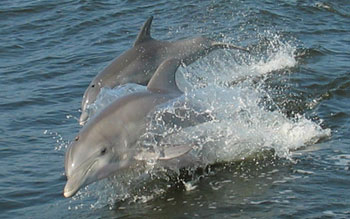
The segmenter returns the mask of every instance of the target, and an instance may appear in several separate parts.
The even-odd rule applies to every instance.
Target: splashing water
[[[167,143],[196,145],[189,155],[203,166],[219,162],[231,162],[249,158],[253,154],[266,150],[273,150],[277,156],[288,159],[291,155],[290,151],[316,143],[321,139],[329,137],[331,132],[329,129],[322,129],[320,125],[300,115],[292,119],[283,114],[277,107],[271,107],[276,110],[270,110],[266,104],[273,104],[269,91],[263,88],[264,77],[272,72],[294,67],[297,63],[294,54],[296,49],[288,43],[283,43],[277,36],[278,46],[272,42],[265,55],[248,55],[226,51],[217,51],[187,67],[180,67],[177,73],[177,81],[184,94],[180,97],[158,106],[156,112],[149,116],[150,120],[147,131],[140,140],[141,143],[158,151],[159,139]],[[88,187],[78,193],[75,199],[79,199],[94,196],[98,198],[97,202],[90,207],[94,208],[103,206],[107,204],[112,205],[118,200],[130,199],[144,202],[165,191],[169,183],[164,169],[158,167],[155,159],[140,169],[135,169],[122,176],[118,176],[113,179],[103,180]],[[98,112],[115,99],[130,93],[147,90],[144,86],[133,84],[126,84],[113,89],[103,88],[94,104],[89,106],[90,116]],[[174,124],[174,120],[179,121],[189,120],[189,123]],[[173,120],[168,121],[171,114]]]

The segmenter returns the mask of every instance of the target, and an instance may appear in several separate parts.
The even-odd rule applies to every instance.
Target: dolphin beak
[[[80,174],[76,175],[71,176],[73,177],[68,178],[66,185],[65,185],[63,193],[64,197],[68,198],[74,196],[83,185],[85,184],[86,178],[85,176],[81,176]]]
[[[88,114],[87,111],[83,111],[81,114],[79,121],[79,124],[82,126],[86,123],[88,118]]]
[[[72,182],[69,180],[68,180],[64,188],[64,190],[63,194],[65,198],[67,198],[71,197],[76,194],[80,187],[74,186]]]
[[[95,161],[86,166],[87,165],[82,166],[74,171],[68,176],[67,177],[67,182],[64,188],[63,194],[66,198],[74,196],[78,191],[80,188],[91,183],[95,181],[93,176],[91,175],[93,171],[92,170],[93,166],[97,162]]]

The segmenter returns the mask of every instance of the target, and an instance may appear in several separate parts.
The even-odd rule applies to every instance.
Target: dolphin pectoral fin
[[[244,51],[250,53],[250,51],[242,47],[237,46],[229,43],[215,42],[213,42],[212,45],[214,47],[226,49],[236,49]]]
[[[152,160],[156,159],[157,155],[155,152],[148,152],[144,151],[134,156],[134,159],[140,161],[145,161]]]
[[[176,158],[188,153],[188,152],[192,150],[192,147],[191,147],[187,145],[175,145],[173,146],[169,146],[164,148],[162,151],[161,156],[157,159],[160,160],[168,160]]]
[[[142,152],[135,156],[134,158],[139,161],[148,161],[153,159],[154,160],[168,160],[176,158],[181,156],[187,153],[192,150],[192,147],[187,145],[171,145],[167,146],[163,146],[165,147],[161,149],[160,153],[145,151]]]
[[[134,46],[138,46],[137,45],[153,38],[151,37],[150,33],[150,30],[153,18],[153,16],[152,16],[148,18],[142,27],[134,43]]]
[[[182,93],[179,89],[176,83],[175,76],[175,74],[177,70],[181,63],[181,60],[180,60],[176,58],[169,58],[161,63],[155,72],[148,84],[147,87],[148,90],[153,92],[160,93],[170,93],[168,92]]]

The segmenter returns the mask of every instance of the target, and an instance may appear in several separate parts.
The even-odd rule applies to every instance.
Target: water
[[[0,9],[0,79],[4,89],[1,93],[0,116],[0,218],[7,218],[117,218],[121,217],[178,218],[208,217],[215,218],[250,217],[305,218],[348,218],[350,214],[350,190],[349,107],[350,9],[348,1],[210,1],[155,1],[151,3],[131,1],[17,1],[2,1]],[[193,153],[211,167],[180,178],[185,184],[169,177],[150,162],[145,177],[136,171],[115,179],[103,180],[84,189],[73,199],[64,199],[62,193],[65,182],[63,163],[65,148],[80,128],[77,121],[82,94],[92,78],[113,59],[131,46],[141,25],[150,15],[154,15],[152,34],[156,39],[172,40],[199,35],[203,35],[248,47],[252,51],[250,55],[229,51],[218,51],[186,68],[180,68],[177,77],[185,95],[159,108],[148,133],[151,137],[166,132],[169,141],[181,142],[190,139],[200,141],[199,147]],[[214,116],[214,121],[172,132],[156,119],[167,113],[188,106],[200,112],[204,111]],[[131,84],[118,89],[103,91],[94,109],[99,110],[111,100],[131,89],[145,89]]]

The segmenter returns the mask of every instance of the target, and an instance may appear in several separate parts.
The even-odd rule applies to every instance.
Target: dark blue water
[[[0,81],[3,87],[0,98],[0,218],[7,218],[120,218],[146,217],[151,218],[185,218],[202,217],[215,218],[250,217],[267,218],[350,218],[350,140],[349,136],[350,80],[350,5],[348,1],[185,1],[82,1],[47,1],[3,0],[0,5]],[[207,87],[203,95],[201,90],[189,94],[189,98],[206,97],[205,105],[222,119],[206,127],[198,127],[196,131],[205,129],[206,138],[221,135],[221,143],[217,145],[215,159],[222,164],[214,166],[202,176],[189,181],[186,185],[164,186],[164,182],[148,181],[149,189],[132,189],[116,179],[110,179],[87,188],[72,199],[65,199],[62,194],[66,179],[64,175],[64,154],[67,144],[80,129],[77,121],[82,95],[92,78],[112,60],[132,45],[140,27],[151,14],[155,16],[151,33],[155,39],[172,40],[201,35],[247,47],[252,51],[250,55],[227,51],[219,51],[185,69],[180,70],[193,87]],[[261,147],[272,149],[277,154],[261,152],[254,153]],[[113,91],[107,91],[106,95],[113,96]],[[185,134],[195,133],[192,129]],[[201,80],[194,80],[201,75]]]

